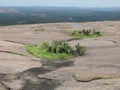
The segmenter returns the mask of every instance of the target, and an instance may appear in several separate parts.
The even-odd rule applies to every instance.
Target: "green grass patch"
[[[74,34],[76,35],[71,35],[72,37],[77,38],[90,38],[101,37],[96,35],[90,34],[90,35],[78,34]],[[102,32],[101,36],[105,35],[103,34]]]
[[[70,58],[74,56],[63,53],[57,54],[46,51],[48,50],[46,49],[43,50],[33,45],[27,47],[28,52],[29,52],[34,55],[40,58],[45,59],[61,59]]]
[[[44,31],[44,29],[35,29],[36,32],[40,32]]]
[[[79,31],[75,30],[70,30],[66,32],[68,35],[73,37],[74,38],[92,38],[104,36],[106,35],[102,32],[94,30],[88,30],[84,29],[80,31],[79,29]]]
[[[43,43],[43,44],[39,46],[33,45],[31,45],[27,47],[27,51],[35,56],[36,56],[43,59],[52,59],[56,60],[65,59],[71,58],[80,55],[78,56],[84,55],[86,51],[86,47],[81,46],[78,44],[74,47],[76,48],[74,51],[72,47],[68,45],[68,43],[57,41],[54,42],[50,43],[51,44],[45,43]]]

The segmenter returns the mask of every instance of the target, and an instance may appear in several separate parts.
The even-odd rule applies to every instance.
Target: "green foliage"
[[[43,49],[39,48],[34,45],[31,45],[27,47],[27,51],[35,56],[36,56],[43,59],[53,59],[57,60],[61,59],[65,59],[73,57],[73,55],[69,55],[65,53],[59,53],[59,54],[48,52],[47,49]]]
[[[95,31],[94,29],[93,34],[93,35],[100,36],[102,36],[102,33],[99,31]]]
[[[63,59],[70,58],[76,56],[80,55],[78,56],[84,55],[86,51],[86,47],[80,46],[78,43],[75,47],[75,49],[72,48],[68,43],[59,41],[55,41],[49,44],[47,43],[43,43],[43,44],[39,46],[31,45],[27,47],[27,51],[36,56],[41,58],[52,59]]]
[[[73,50],[72,51],[72,47],[68,45],[69,44],[64,42],[58,41],[53,41],[55,42],[51,43],[51,46],[50,44],[47,50],[50,52],[58,54],[58,53],[62,53],[71,54]]]
[[[75,31],[77,30],[70,32],[69,32],[71,36],[73,36],[75,38],[91,38],[103,36],[103,33],[99,31],[93,30],[87,29],[89,30],[86,29],[81,30],[83,31]]]
[[[82,46],[79,45],[79,43],[75,46],[76,48],[76,52],[79,56],[84,55],[86,51],[86,47]]]
[[[91,34],[91,30],[87,30],[83,29],[84,30],[80,31],[79,32],[80,35],[81,33],[88,36]]]
[[[44,31],[44,29],[35,29],[36,32],[40,32]]]
[[[49,45],[47,42],[46,42],[42,43],[43,44],[39,47],[42,49],[47,49]]]

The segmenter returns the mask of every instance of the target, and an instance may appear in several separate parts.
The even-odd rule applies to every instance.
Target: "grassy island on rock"
[[[104,33],[99,31],[88,29],[85,29],[81,30],[71,30],[67,31],[67,33],[68,35],[73,37],[74,38],[92,38],[104,36]]]
[[[27,47],[27,51],[36,56],[43,59],[57,59],[55,60],[64,59],[71,58],[75,56],[79,56],[84,55],[86,51],[86,47],[85,46],[81,46],[78,44],[74,46],[76,47],[71,47],[68,43],[59,41],[55,41],[53,42],[49,44],[50,43],[45,43],[45,41],[42,45],[38,46],[36,45],[31,45]]]

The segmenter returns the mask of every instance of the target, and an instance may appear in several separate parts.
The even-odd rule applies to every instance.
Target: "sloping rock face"
[[[11,57],[11,54],[1,53],[0,54],[2,57],[2,59],[0,56],[0,68],[1,66],[0,71],[2,73],[7,73],[12,74],[16,73],[21,72],[30,68],[41,67],[41,63],[37,61],[32,60],[25,57],[19,57],[19,54],[18,56],[16,55],[12,55]]]
[[[10,26],[0,27],[0,90],[120,90],[120,22],[118,21],[108,22],[110,21],[106,21],[104,22],[100,22],[78,23],[56,23],[28,25],[20,25]],[[56,40],[61,40],[66,41],[72,46],[78,43],[81,45],[87,46],[88,49],[86,55],[69,59],[67,60],[42,60],[38,58],[33,56],[26,51],[26,46],[32,44],[39,44],[46,41],[50,42]],[[106,36],[102,37],[85,39],[71,39],[71,37],[64,34],[61,30],[80,30],[83,29],[95,29],[106,33]],[[36,32],[35,29],[44,29],[44,31],[40,32]]]
[[[12,51],[12,47],[14,50],[14,47],[17,47],[19,50],[19,47],[24,47],[24,45],[20,44],[13,43],[4,41],[0,41],[1,45],[0,54],[0,72],[3,73],[13,74],[21,72],[30,68],[40,67],[43,65],[38,61],[36,61],[30,57],[29,57],[26,55],[20,53],[15,50],[16,51]]]

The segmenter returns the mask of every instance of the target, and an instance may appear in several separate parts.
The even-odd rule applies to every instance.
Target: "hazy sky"
[[[120,7],[120,0],[0,0],[0,6],[56,6],[71,7]]]

